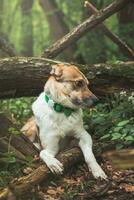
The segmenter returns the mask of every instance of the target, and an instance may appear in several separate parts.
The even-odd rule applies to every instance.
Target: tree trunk
[[[76,27],[70,32],[66,35],[51,46],[50,48],[46,49],[42,56],[44,57],[51,58],[55,57],[56,56],[66,48],[70,45],[77,41],[81,37],[86,33],[97,25],[102,22],[107,18],[117,12],[131,2],[131,0],[119,0],[112,3],[112,4],[108,6],[104,9],[100,10],[98,13],[93,15],[82,23]]]
[[[134,35],[134,3],[132,4],[129,5],[129,3],[125,8],[120,11],[118,15],[119,25],[119,34],[121,38],[126,39],[128,44],[133,48],[134,48],[133,33]]]
[[[88,49],[88,58],[86,55],[85,61],[86,59],[86,63],[94,63],[94,60],[97,63],[102,62],[106,62],[107,58],[107,54],[108,50],[107,50],[108,48],[106,38],[104,34],[98,26],[94,27],[94,29],[88,32],[84,41],[83,40],[80,42],[85,42],[85,46],[84,46],[87,51]],[[92,12],[91,8],[90,10],[85,9],[85,12],[83,14],[83,18],[84,20],[91,16],[93,14],[95,14],[95,12]],[[104,7],[104,4],[100,6],[100,1],[96,0],[93,1],[95,2],[93,2],[95,6],[101,9],[102,8]],[[87,1],[86,1],[84,2],[89,2]],[[88,48],[91,47],[93,48]],[[101,37],[101,41],[100,39]]]
[[[0,26],[1,30],[0,31],[2,31],[3,21],[3,13],[4,15],[3,11],[4,5],[4,0],[0,0]]]
[[[22,49],[21,54],[24,56],[32,56],[33,54],[33,34],[32,17],[32,12],[31,12],[32,10],[33,0],[21,0],[21,12],[22,14],[21,21],[22,19],[21,24],[21,29],[22,29],[21,33]]]
[[[7,37],[3,36],[5,35],[1,33],[0,36],[0,49],[6,54],[11,57],[16,56],[16,53],[14,49],[9,42]]]
[[[60,8],[58,8],[55,0],[39,0],[39,2],[49,23],[51,39],[52,37],[53,41],[56,41],[62,37],[69,32],[69,28],[68,27],[65,23],[64,20],[64,16],[63,12],[58,9]],[[64,58],[67,62],[74,61],[76,61],[76,58],[78,63],[82,63],[84,62],[81,55],[80,56],[75,58],[75,52],[77,48],[77,47],[74,43],[73,45],[68,47],[63,53],[63,57],[61,54],[60,58]]]
[[[47,59],[39,58],[20,58],[16,57],[14,58],[10,58],[0,59],[0,98],[11,98],[25,96],[29,96],[38,95],[43,89],[45,83],[48,78],[50,70],[51,65],[55,64],[60,62]],[[96,94],[101,96],[105,94],[110,94],[114,92],[117,92],[121,90],[130,90],[134,89],[134,62],[122,62],[117,64],[106,64],[82,65],[78,65],[79,69],[86,75],[90,82],[90,87],[94,92]]]

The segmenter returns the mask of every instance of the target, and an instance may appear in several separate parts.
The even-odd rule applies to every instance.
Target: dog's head
[[[97,101],[98,100],[96,96],[90,91],[88,87],[89,83],[87,79],[84,75],[76,66],[72,65],[57,64],[52,66],[52,69],[50,73],[51,75],[47,82],[45,86],[45,91],[52,99],[58,103],[60,103],[65,106],[68,107],[76,109],[78,108],[85,107],[92,107]]]

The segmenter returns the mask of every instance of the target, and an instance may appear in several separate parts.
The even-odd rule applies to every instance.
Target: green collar
[[[53,106],[53,109],[57,112],[64,112],[64,113],[68,118],[72,113],[73,112],[76,110],[66,107],[65,107],[62,105],[58,103],[54,103],[53,100],[51,100],[46,94],[45,96],[45,100],[52,108]]]

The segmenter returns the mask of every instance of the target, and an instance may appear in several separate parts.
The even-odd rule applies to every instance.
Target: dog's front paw
[[[93,174],[93,176],[97,179],[98,178],[105,179],[106,181],[107,177],[107,176],[103,170],[102,169],[98,171],[94,171]]]
[[[42,150],[40,153],[40,158],[45,162],[47,166],[53,173],[58,174],[62,174],[63,172],[63,164],[49,153],[45,150]]]
[[[52,159],[48,159],[50,160],[46,162],[48,163],[46,163],[48,167],[53,173],[58,174],[62,174],[63,172],[63,164],[55,158],[50,158]]]
[[[97,179],[98,178],[105,179],[106,180],[107,179],[107,175],[105,173],[99,165],[95,166],[94,169],[93,167],[91,171],[92,171],[93,176]]]

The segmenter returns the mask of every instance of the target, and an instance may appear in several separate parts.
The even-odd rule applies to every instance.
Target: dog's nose
[[[99,100],[95,95],[92,97],[93,105],[94,106],[96,106],[98,104]]]
[[[83,101],[85,105],[85,106],[90,107],[94,106],[98,103],[98,99],[94,94],[93,96],[87,97],[83,99]]]

